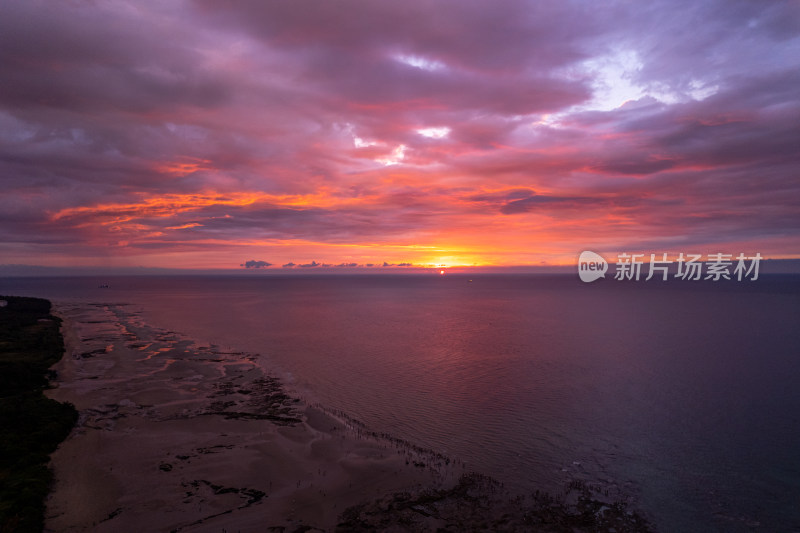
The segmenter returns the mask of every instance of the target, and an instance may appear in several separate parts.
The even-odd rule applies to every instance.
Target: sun
[[[445,270],[440,270],[439,273],[440,275],[444,275],[445,274]]]

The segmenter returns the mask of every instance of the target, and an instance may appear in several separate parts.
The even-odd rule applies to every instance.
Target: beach
[[[421,450],[370,435],[353,425],[287,394],[280,384],[257,367],[251,354],[224,352],[213,346],[199,346],[176,333],[154,329],[140,321],[125,306],[83,305],[60,307],[67,353],[55,367],[58,377],[48,396],[75,404],[81,414],[76,429],[51,457],[56,483],[47,504],[46,531],[150,531],[295,530],[303,526],[328,530],[334,527],[340,514],[347,508],[385,494],[451,484],[460,473],[456,465],[437,464]]]
[[[527,494],[512,494],[501,483],[458,460],[383,432],[376,432],[348,414],[300,398],[261,366],[261,356],[198,342],[179,333],[150,326],[134,305],[74,303],[56,305],[56,314],[61,318],[66,354],[52,369],[56,376],[46,394],[57,401],[73,403],[80,413],[76,426],[50,458],[55,481],[46,503],[45,532],[185,531],[486,531],[650,531],[650,525],[605,486],[573,481],[556,495],[537,490]]]

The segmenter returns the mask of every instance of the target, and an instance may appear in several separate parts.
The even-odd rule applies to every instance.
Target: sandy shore
[[[73,403],[81,413],[77,426],[52,457],[56,483],[47,503],[46,531],[268,531],[294,531],[302,525],[332,531],[345,508],[400,491],[451,485],[462,472],[455,464],[446,465],[404,444],[375,438],[317,407],[288,396],[278,382],[260,370],[256,355],[223,352],[212,346],[200,346],[176,333],[158,330],[142,322],[130,306],[96,305],[61,305],[56,313],[64,319],[65,355],[55,368],[59,376],[49,397]]]

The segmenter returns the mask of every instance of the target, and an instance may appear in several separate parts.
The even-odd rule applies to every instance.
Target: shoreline
[[[289,396],[278,380],[261,370],[254,355],[202,346],[175,332],[161,330],[144,323],[130,305],[65,304],[56,309],[63,322],[66,354],[54,368],[59,376],[47,396],[75,404],[81,415],[74,430],[51,457],[56,481],[47,502],[46,531],[115,531],[121,527],[163,531],[280,530],[293,531],[304,527],[322,531],[364,529],[435,530],[440,527],[479,528],[478,524],[513,523],[525,528],[532,520],[547,530],[603,523],[635,525],[635,531],[649,531],[644,521],[583,486],[570,487],[560,499],[536,493],[524,507],[490,478],[467,472],[463,464],[388,435],[374,433],[349,416]]]
[[[58,309],[65,328],[66,355],[55,368],[59,378],[49,397],[74,403],[81,413],[76,429],[51,458],[57,481],[48,503],[46,531],[114,530],[122,523],[129,527],[175,531],[205,527],[252,528],[309,526],[328,530],[335,527],[340,512],[376,494],[434,486],[449,475],[407,465],[406,458],[419,453],[355,436],[346,424],[319,408],[287,396],[277,380],[263,374],[248,354],[217,352],[176,334],[155,329],[126,317],[123,306],[81,306]]]

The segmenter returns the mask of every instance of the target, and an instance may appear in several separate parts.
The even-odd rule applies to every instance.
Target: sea
[[[570,481],[580,479],[609,492],[645,515],[659,531],[800,532],[800,275],[763,275],[755,281],[580,281],[576,275],[492,275],[448,273],[444,275],[277,275],[0,278],[0,294],[44,297],[59,305],[90,304],[127,305],[148,323],[206,343],[253,354],[295,394],[365,423],[368,427],[463,461],[469,468],[494,477],[512,492],[562,491]]]

